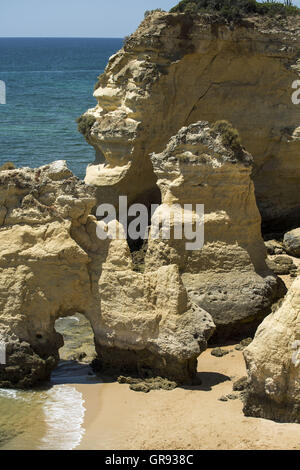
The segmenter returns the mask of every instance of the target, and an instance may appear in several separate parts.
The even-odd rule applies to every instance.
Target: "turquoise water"
[[[92,95],[97,78],[104,70],[109,57],[122,47],[122,39],[115,38],[111,39],[69,38],[65,39],[53,38],[0,38],[0,79],[6,83],[7,94],[6,105],[0,105],[0,165],[6,161],[11,161],[17,166],[25,166],[36,167],[58,159],[65,159],[72,170],[78,177],[84,178],[86,165],[94,160],[94,152],[77,130],[76,118],[89,108],[95,106],[96,102]]]

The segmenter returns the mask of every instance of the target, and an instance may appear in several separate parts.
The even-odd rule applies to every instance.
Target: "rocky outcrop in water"
[[[227,337],[244,337],[253,333],[264,316],[271,312],[272,303],[285,293],[280,280],[266,266],[266,251],[261,234],[261,218],[256,205],[253,183],[251,179],[252,157],[241,146],[234,130],[225,122],[218,123],[212,128],[204,121],[183,128],[171,139],[163,152],[151,156],[153,167],[162,196],[162,204],[157,211],[155,217],[164,220],[171,220],[171,239],[163,239],[162,233],[154,238],[151,229],[145,265],[147,273],[163,265],[176,264],[182,276],[183,282],[192,301],[206,310],[211,314],[217,327],[215,339],[224,341]],[[185,232],[184,222],[195,212],[196,204],[204,204],[204,246],[187,250],[187,243],[191,243]],[[190,211],[182,211],[185,204],[190,204]],[[176,239],[175,229],[184,235]]]
[[[260,417],[275,420],[281,422],[300,422],[300,301],[300,278],[298,277],[294,282],[286,297],[276,311],[267,317],[259,327],[252,343],[245,349],[244,353],[248,374],[248,384],[245,398],[244,413],[248,416]]]
[[[212,122],[222,119],[230,121],[240,134],[244,145],[254,158],[254,181],[258,205],[262,215],[265,228],[289,228],[300,219],[300,209],[298,186],[300,172],[299,107],[292,102],[293,84],[299,77],[300,38],[299,17],[278,18],[253,17],[230,24],[206,14],[191,16],[183,14],[155,12],[149,16],[126,42],[123,49],[113,56],[96,86],[94,95],[98,102],[96,107],[87,111],[81,124],[81,129],[88,141],[96,149],[96,161],[87,168],[86,181],[97,185],[99,201],[104,193],[107,202],[117,203],[118,194],[129,194],[129,202],[138,201],[158,202],[159,196],[149,154],[162,152],[171,136],[175,135],[180,128],[201,120]]]
[[[210,315],[189,301],[176,266],[163,267],[150,275],[136,274],[132,269],[132,260],[126,240],[100,240],[97,236],[97,220],[90,213],[95,204],[94,188],[78,180],[61,160],[37,169],[25,168],[0,172],[0,342],[6,345],[6,365],[0,365],[0,387],[25,388],[47,379],[58,360],[58,350],[63,345],[62,336],[55,331],[54,325],[57,318],[72,315],[77,312],[84,314],[90,322],[94,332],[97,352],[103,365],[112,367],[115,372],[124,368],[140,373],[155,374],[186,382],[195,374],[197,357],[206,347],[206,341],[215,329]]]

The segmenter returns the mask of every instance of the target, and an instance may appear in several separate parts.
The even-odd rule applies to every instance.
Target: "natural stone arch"
[[[54,329],[55,319],[80,312],[88,318],[94,332],[96,350],[103,364],[113,366],[117,372],[122,367],[139,373],[145,366],[154,374],[175,378],[179,381],[188,381],[196,372],[197,357],[206,348],[207,340],[214,330],[214,325],[209,314],[189,301],[176,266],[163,267],[148,275],[134,272],[128,245],[125,238],[100,240],[97,236],[97,219],[90,214],[95,204],[94,188],[87,186],[74,177],[63,162],[55,162],[38,169],[25,169],[3,171],[0,175],[0,212],[3,216],[0,229],[0,245],[1,249],[0,266],[0,339],[7,345],[7,364],[0,366],[0,386],[5,387],[29,387],[49,378],[50,373],[58,361],[58,350],[61,345],[61,337]],[[127,359],[121,364],[122,355]]]
[[[90,321],[88,320],[86,316],[78,312],[75,315],[59,318],[55,321],[54,328],[57,333],[59,333],[63,341],[63,346],[59,348],[59,358],[62,362],[63,368],[67,367],[70,361],[74,362],[85,363],[85,365],[92,363],[96,357],[94,334]]]

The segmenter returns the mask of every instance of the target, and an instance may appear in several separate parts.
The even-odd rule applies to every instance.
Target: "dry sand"
[[[221,396],[232,393],[232,381],[246,375],[242,352],[234,350],[234,346],[227,346],[223,348],[234,352],[220,358],[211,355],[211,348],[199,357],[198,368],[202,382],[202,386],[178,388],[172,391],[152,391],[147,394],[131,391],[128,386],[115,383],[108,383],[93,385],[76,385],[77,389],[82,392],[85,402],[86,412],[84,426],[86,432],[78,449],[130,450],[135,449],[167,450],[226,449],[300,449],[300,424],[281,424],[259,418],[246,418],[243,414],[241,400],[218,401]]]

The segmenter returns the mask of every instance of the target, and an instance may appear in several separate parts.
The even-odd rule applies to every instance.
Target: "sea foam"
[[[38,448],[41,450],[71,450],[79,445],[85,432],[83,426],[85,411],[83,395],[72,386],[68,385],[54,385],[47,393],[47,399],[44,405],[45,420],[47,424],[47,430],[45,435],[42,439]]]

